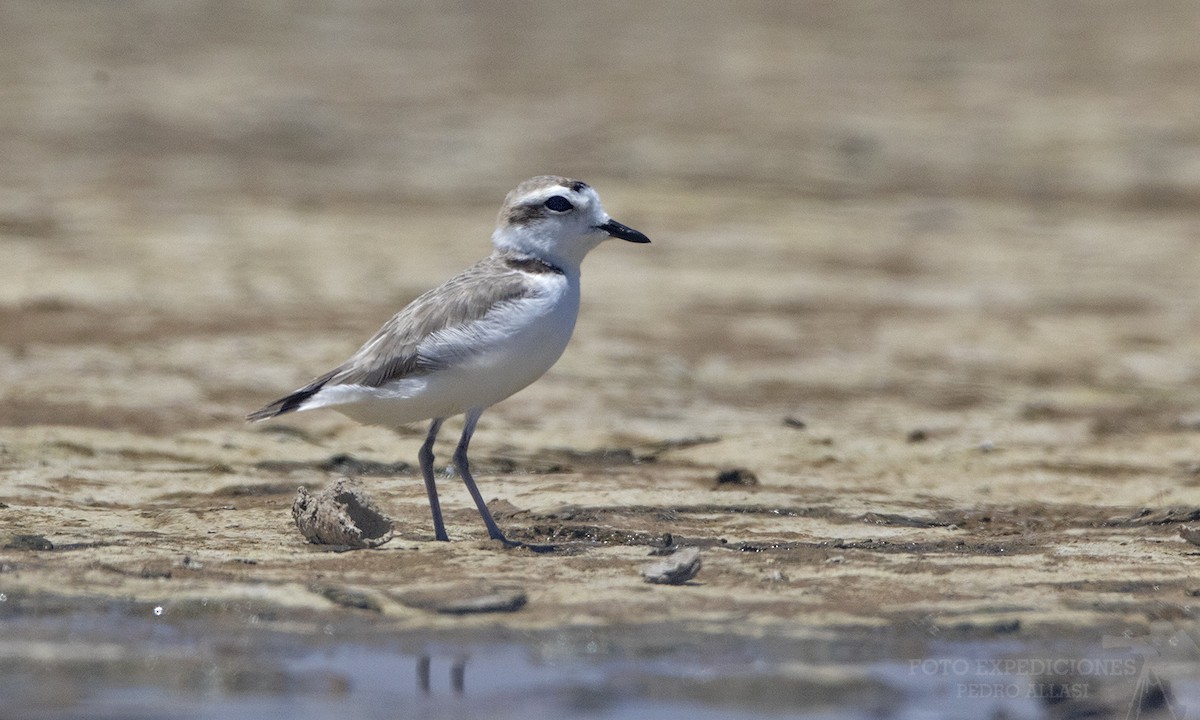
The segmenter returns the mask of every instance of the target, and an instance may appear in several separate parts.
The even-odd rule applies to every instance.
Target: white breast
[[[573,331],[579,308],[579,277],[547,273],[528,275],[534,290],[528,297],[498,306],[476,323],[435,333],[420,345],[420,353],[445,367],[425,375],[400,379],[378,388],[348,385],[322,389],[320,405],[329,406],[360,422],[392,426],[430,418],[455,416],[474,408],[485,408],[516,393],[543,375],[562,355]]]

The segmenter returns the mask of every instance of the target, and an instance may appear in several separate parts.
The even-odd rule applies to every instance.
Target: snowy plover
[[[580,303],[580,265],[586,253],[610,237],[648,244],[647,236],[610,218],[595,191],[587,183],[556,176],[538,176],[522,183],[505,197],[492,238],[495,252],[442,285],[423,294],[393,317],[345,363],[313,380],[309,384],[247,416],[253,422],[295,411],[330,407],[362,423],[391,426],[432,418],[419,458],[438,540],[447,540],[433,473],[433,445],[444,418],[465,413],[465,426],[452,460],[482,516],[490,537],[512,547],[523,544],[507,539],[496,525],[469,471],[468,446],[482,411],[533,383],[559,359],[572,333]]]

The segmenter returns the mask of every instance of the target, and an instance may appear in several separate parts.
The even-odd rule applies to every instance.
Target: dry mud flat
[[[22,377],[3,409],[0,580],[11,690],[30,708],[46,700],[26,681],[35,667],[90,702],[99,691],[86,678],[122,678],[135,701],[145,686],[160,687],[162,662],[183,663],[168,684],[185,700],[212,686],[223,703],[296,688],[327,700],[341,692],[370,703],[369,667],[342,668],[328,657],[365,652],[405,679],[394,691],[415,692],[427,663],[479,678],[524,657],[510,689],[550,683],[552,705],[596,690],[596,681],[555,674],[572,662],[599,673],[613,703],[693,702],[752,711],[887,707],[899,692],[916,708],[952,693],[968,714],[986,706],[1120,713],[1133,701],[1148,710],[1195,701],[1196,548],[1179,531],[1200,517],[1195,376],[1197,300],[1191,292],[1193,236],[1188,221],[1127,212],[1064,214],[1049,229],[1025,209],[954,203],[932,227],[911,203],[866,208],[815,204],[756,228],[753,253],[685,228],[659,234],[650,257],[607,246],[587,262],[585,313],[569,354],[543,382],[488,413],[473,447],[478,479],[501,525],[516,539],[559,546],[553,553],[506,550],[491,542],[454,477],[441,482],[451,544],[432,542],[424,491],[411,463],[423,429],[392,433],[316,413],[266,427],[244,427],[240,414],[340,357],[393,307],[356,304],[358,289],[325,308],[230,308],[189,293],[186,269],[152,256],[140,272],[160,278],[164,302],[154,308],[33,296],[3,316],[9,372]],[[393,538],[375,549],[338,552],[303,541],[290,516],[298,486],[314,491],[352,475],[395,522]],[[649,584],[641,573],[667,543],[701,550],[700,573],[681,585]],[[688,212],[754,218],[772,200],[680,195],[670,205]],[[988,661],[1062,658],[1058,669],[990,671]],[[102,270],[77,276],[69,254],[48,273],[103,279]],[[1158,240],[1129,255],[1130,238],[1155,227]],[[297,252],[276,272],[302,274],[309,256]],[[331,271],[353,276],[380,248]],[[509,691],[488,685],[471,697],[483,704]],[[891,238],[906,229],[920,234],[900,251]],[[790,688],[763,701],[757,682]],[[1060,239],[1051,254],[1035,236],[1051,232]],[[649,215],[638,224],[670,228],[672,220]],[[1146,668],[1167,691],[1148,691]],[[829,241],[850,232],[856,244]]]

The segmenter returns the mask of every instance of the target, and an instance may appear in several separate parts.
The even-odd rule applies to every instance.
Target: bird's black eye
[[[557,212],[565,212],[573,209],[572,204],[564,196],[556,195],[547,199],[544,204],[549,210]]]

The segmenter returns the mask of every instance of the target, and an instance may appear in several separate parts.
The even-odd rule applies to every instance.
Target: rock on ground
[[[358,484],[343,477],[315,495],[310,494],[305,487],[300,487],[292,507],[292,512],[297,528],[310,543],[362,548],[376,547],[390,540],[393,534],[393,521],[379,510],[373,501]]]

